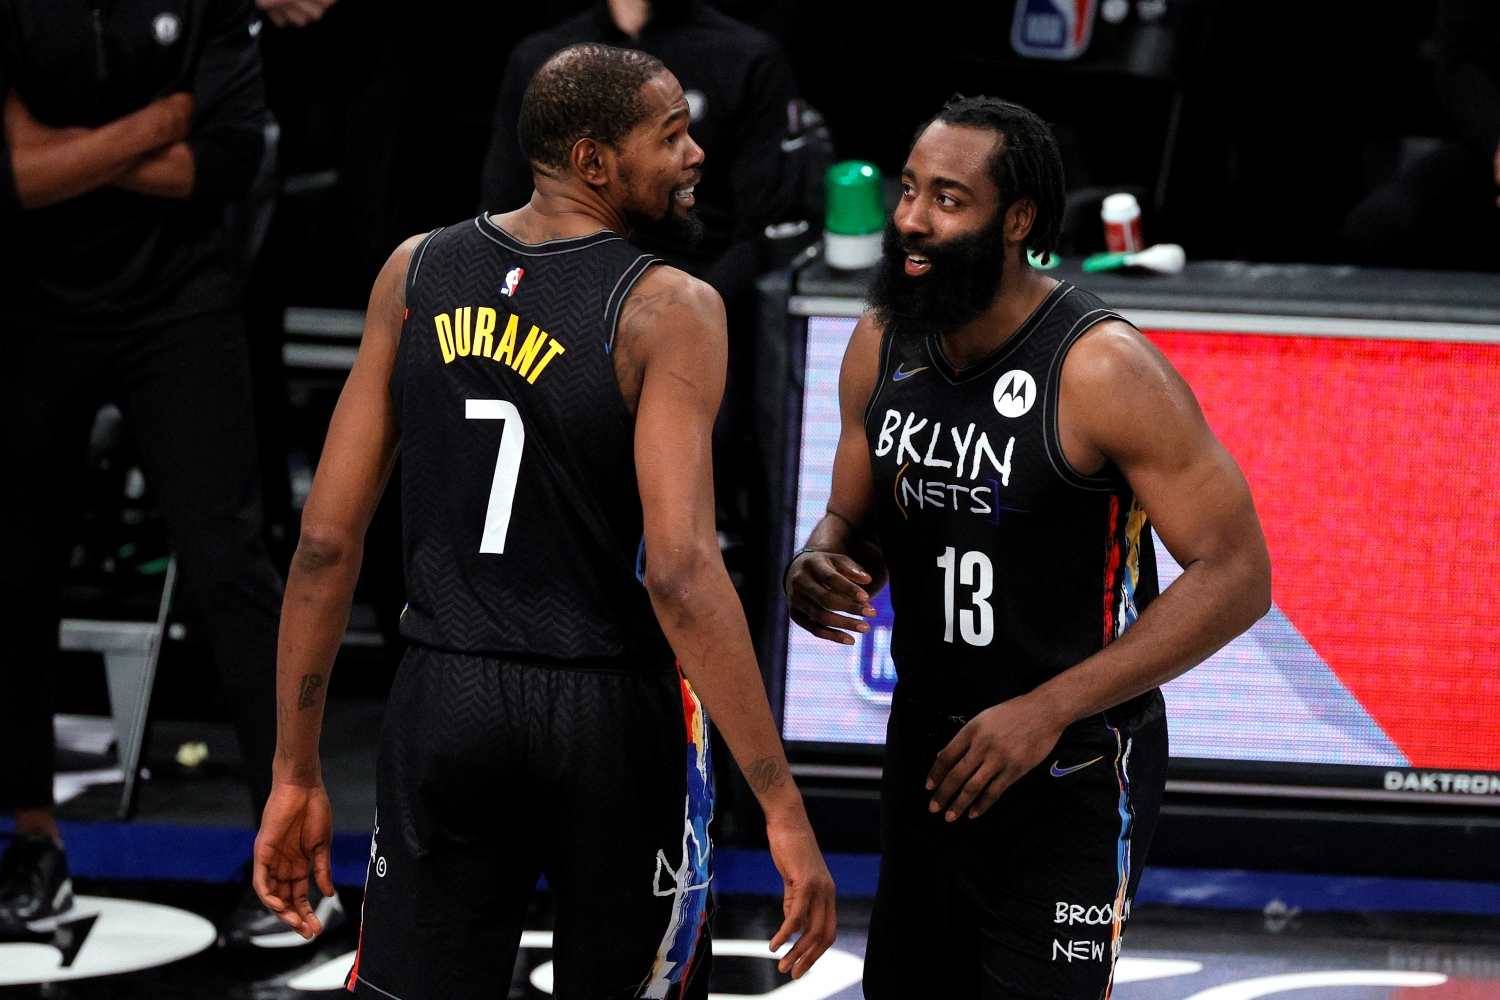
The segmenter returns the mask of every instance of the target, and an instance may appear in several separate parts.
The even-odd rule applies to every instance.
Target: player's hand
[[[834,942],[837,930],[834,882],[816,842],[816,838],[804,813],[797,819],[782,821],[768,819],[767,832],[772,858],[784,882],[784,922],[769,944],[773,953],[801,932],[790,951],[779,960],[778,967],[782,973],[790,972],[794,980],[800,978]]]
[[[312,788],[277,782],[268,800],[254,848],[252,883],[261,901],[299,934],[309,940],[322,932],[322,927],[308,900],[310,880],[314,877],[326,896],[334,893],[331,875],[331,808],[326,791],[321,784]]]
[[[925,786],[934,793],[929,805],[930,812],[943,811],[949,823],[966,814],[971,820],[986,812],[1011,784],[1042,762],[1053,749],[1066,725],[1041,708],[1034,699],[1023,696],[993,706],[972,718],[936,757]]]
[[[871,626],[860,618],[873,618],[876,613],[866,589],[873,580],[866,570],[846,555],[819,551],[805,551],[795,556],[787,574],[786,591],[791,619],[816,637],[847,645],[853,644],[856,639],[847,630],[867,634]]]

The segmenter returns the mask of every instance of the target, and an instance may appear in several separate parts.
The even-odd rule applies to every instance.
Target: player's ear
[[[1029,236],[1035,222],[1037,212],[1034,200],[1027,198],[1021,198],[1014,202],[1007,208],[1004,226],[1004,237],[1007,242],[1022,242]]]
[[[604,187],[610,179],[612,163],[606,161],[612,160],[614,151],[606,145],[590,137],[584,137],[575,142],[570,155],[570,161],[575,172],[593,187]]]

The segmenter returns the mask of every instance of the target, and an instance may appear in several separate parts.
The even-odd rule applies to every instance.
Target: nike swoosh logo
[[[1062,777],[1087,767],[1103,759],[1102,755],[1084,763],[1065,768],[1059,768],[1059,762],[1055,761],[1050,770],[1051,774],[1056,777]]]
[[[909,371],[902,372],[900,364],[893,374],[893,381],[899,381],[923,371],[928,370],[928,366],[926,366]]]

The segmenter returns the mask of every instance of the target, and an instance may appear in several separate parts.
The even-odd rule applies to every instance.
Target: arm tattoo
[[[663,312],[667,309],[687,304],[675,283],[668,283],[664,290],[651,292],[632,290],[622,307],[612,354],[617,380],[628,410],[632,415],[636,414],[644,378],[643,345],[659,323]]]
[[[783,760],[775,757],[764,757],[753,762],[744,769],[745,776],[753,791],[759,794],[784,785],[792,778]]]
[[[299,711],[313,707],[316,702],[317,693],[324,683],[324,678],[320,673],[310,672],[303,676],[300,687],[298,702]]]

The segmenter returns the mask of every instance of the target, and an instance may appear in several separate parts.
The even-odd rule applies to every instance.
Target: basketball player
[[[772,855],[785,880],[785,918],[772,947],[800,936],[779,965],[798,978],[834,940],[833,887],[778,740],[739,603],[720,558],[715,532],[709,442],[725,379],[726,333],[722,302],[706,284],[636,251],[621,235],[639,227],[690,229],[701,152],[688,135],[689,105],[675,78],[647,54],[587,44],[563,50],[538,70],[526,93],[518,131],[536,174],[532,202],[502,217],[485,216],[405,242],[387,263],[372,292],[363,343],[330,427],[288,585],[281,629],[277,778],[257,842],[255,880],[263,901],[305,936],[319,927],[306,899],[310,877],[329,891],[330,805],[320,780],[317,744],[323,700],[360,563],[361,538],[400,446],[408,599],[401,632],[413,642],[392,688],[378,755],[377,808],[359,950],[348,987],[361,997],[407,1000],[492,998],[506,991],[532,890],[543,873],[555,900],[555,987],[557,997],[706,997],[711,798],[706,706],[764,806]]]
[[[889,724],[882,794],[882,865],[865,962],[866,997],[1016,997],[1107,998],[1123,929],[1162,799],[1168,748],[1161,684],[1187,670],[1260,618],[1270,606],[1268,555],[1245,479],[1206,425],[1189,387],[1150,342],[1092,295],[1030,268],[1024,254],[1055,249],[1064,199],[1060,156],[1046,124],[1026,109],[991,98],[954,98],[919,133],[909,154],[872,299],[847,348],[840,380],[842,423],[827,514],[787,569],[792,619],[818,637],[847,644],[870,629],[871,597],[889,578],[894,619],[890,650],[899,675]],[[1186,571],[1158,598],[1152,528]]]

